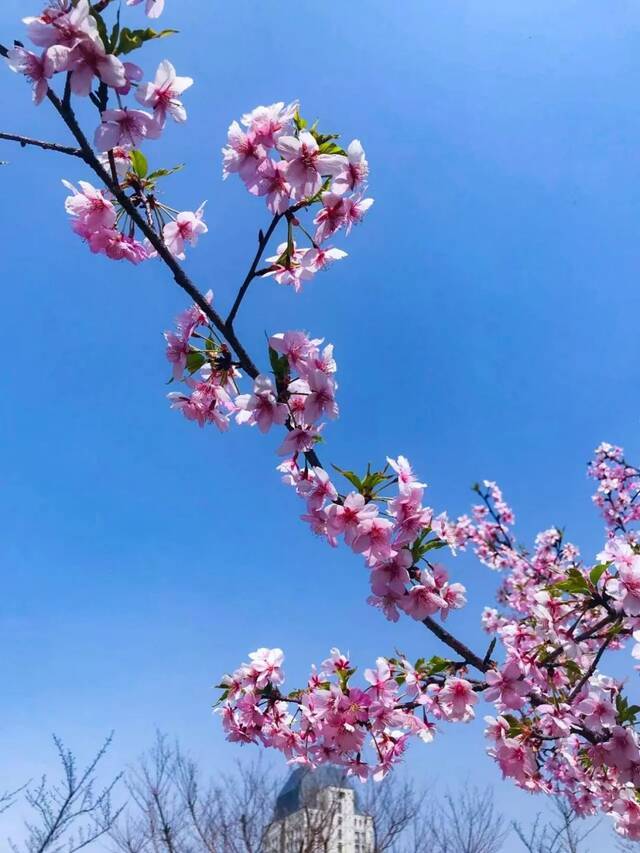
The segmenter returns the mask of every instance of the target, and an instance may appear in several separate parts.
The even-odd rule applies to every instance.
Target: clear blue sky
[[[437,509],[467,510],[471,483],[483,477],[499,480],[516,509],[522,540],[553,524],[563,524],[588,556],[600,547],[601,532],[584,469],[592,448],[602,439],[623,443],[640,458],[637,317],[640,306],[640,11],[634,2],[531,0],[381,0],[339,5],[168,0],[163,25],[180,27],[181,35],[141,53],[148,74],[165,55],[197,83],[185,97],[191,120],[147,149],[153,167],[186,161],[189,168],[166,184],[171,205],[192,209],[206,198],[210,232],[188,259],[188,271],[226,307],[242,278],[267,211],[234,181],[220,182],[220,151],[229,122],[256,104],[300,98],[304,114],[363,142],[369,157],[375,207],[345,245],[351,256],[312,283],[300,297],[268,281],[255,285],[238,324],[249,349],[259,354],[266,332],[303,327],[336,343],[342,418],[327,430],[327,458],[353,468],[404,452],[431,486],[430,500]],[[3,358],[0,433],[1,601],[0,788],[36,773],[49,762],[48,734],[55,730],[82,752],[115,727],[114,766],[130,760],[151,740],[155,725],[178,735],[211,767],[226,766],[238,756],[209,714],[217,678],[259,644],[284,647],[292,684],[335,643],[363,664],[400,646],[413,656],[439,652],[435,640],[407,620],[394,627],[365,605],[367,572],[349,552],[328,550],[296,519],[301,507],[274,473],[276,436],[262,437],[255,431],[201,431],[168,409],[162,331],[186,302],[158,263],[135,268],[93,257],[69,230],[60,180],[87,177],[78,161],[1,144],[1,189]],[[440,784],[495,781],[502,806],[526,815],[544,804],[499,784],[477,725],[449,727],[432,747],[413,746],[409,767],[417,778]],[[1,129],[67,142],[48,106],[34,109],[25,83],[8,71],[0,76]],[[482,641],[477,620],[498,579],[466,558],[451,567],[470,590],[470,605],[450,623],[471,642]],[[38,1],[4,0],[0,14],[0,41],[23,36],[19,18],[38,10]],[[141,10],[128,10],[129,21],[143,22]]]

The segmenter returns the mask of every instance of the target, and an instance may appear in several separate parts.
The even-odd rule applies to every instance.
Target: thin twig
[[[266,233],[260,232],[257,251],[251,266],[240,288],[232,307],[226,320],[226,324],[231,327],[245,295],[252,281],[257,275],[258,266],[268,243],[282,217],[282,214],[276,214],[273,218]]]
[[[39,140],[16,134],[0,132],[0,140],[15,142],[21,145],[23,148],[29,146],[36,147],[47,151],[51,151],[76,157],[85,160],[85,157],[81,149],[46,141]]]

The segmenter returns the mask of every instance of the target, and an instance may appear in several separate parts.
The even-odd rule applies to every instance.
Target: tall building
[[[265,834],[264,853],[374,853],[374,834],[373,819],[363,812],[356,792],[341,770],[327,766],[314,771],[304,768],[296,768],[291,774],[277,798],[274,817]]]

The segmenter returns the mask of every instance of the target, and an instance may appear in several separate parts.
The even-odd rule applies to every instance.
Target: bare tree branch
[[[582,820],[564,798],[558,797],[553,799],[554,819],[545,821],[539,813],[527,833],[519,823],[514,821],[512,825],[516,834],[528,853],[589,853],[582,844],[592,832],[596,829],[600,822],[593,823],[584,828],[579,826]]]
[[[434,808],[427,821],[425,827],[428,843],[425,849],[433,853],[497,853],[501,850],[508,831],[503,816],[496,812],[492,791],[488,789],[482,792],[472,788],[466,788],[459,795],[446,794],[443,803]]]
[[[20,845],[9,841],[13,853],[56,853],[64,848],[69,853],[76,853],[107,834],[122,811],[122,807],[114,810],[112,806],[111,795],[120,778],[116,777],[110,784],[96,792],[97,768],[111,745],[112,734],[105,741],[95,756],[83,771],[78,771],[75,757],[59,738],[54,736],[54,741],[62,768],[62,781],[50,785],[45,775],[36,787],[26,789],[26,802],[35,814],[33,819],[25,822],[26,838]]]
[[[21,147],[33,146],[48,151],[52,151],[76,157],[85,160],[84,155],[80,149],[68,146],[61,145],[56,143],[38,140],[28,137],[4,132],[0,132],[0,140],[10,141],[19,143]]]

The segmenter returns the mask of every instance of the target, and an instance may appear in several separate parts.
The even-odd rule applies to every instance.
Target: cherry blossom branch
[[[600,661],[604,653],[616,634],[612,632],[608,634],[608,635],[595,656],[592,663],[573,689],[568,699],[569,705],[579,694],[584,686],[595,672]]]
[[[276,228],[282,218],[283,214],[276,214],[273,218],[266,233],[259,232],[258,248],[252,264],[240,288],[236,298],[226,320],[226,325],[231,328],[244,297],[253,279],[259,276],[258,267],[268,243]]]
[[[19,143],[21,147],[33,146],[48,151],[52,151],[76,157],[85,160],[85,157],[81,149],[63,145],[56,143],[38,140],[28,137],[16,134],[12,134],[4,132],[0,132],[0,140],[10,141]]]
[[[446,645],[455,651],[468,663],[483,673],[494,667],[493,663],[485,657],[484,659],[477,655],[463,643],[457,639],[432,618],[427,616],[422,620],[422,624]]]
[[[47,97],[63,120],[78,143],[84,160],[105,185],[148,240],[171,272],[177,284],[189,295],[228,342],[237,355],[240,365],[250,377],[255,378],[259,372],[249,355],[238,339],[232,327],[228,325],[209,303],[203,294],[191,280],[180,264],[169,250],[163,240],[140,214],[127,195],[102,166],[78,123],[74,112],[71,107],[64,104],[50,88],[47,93]]]

